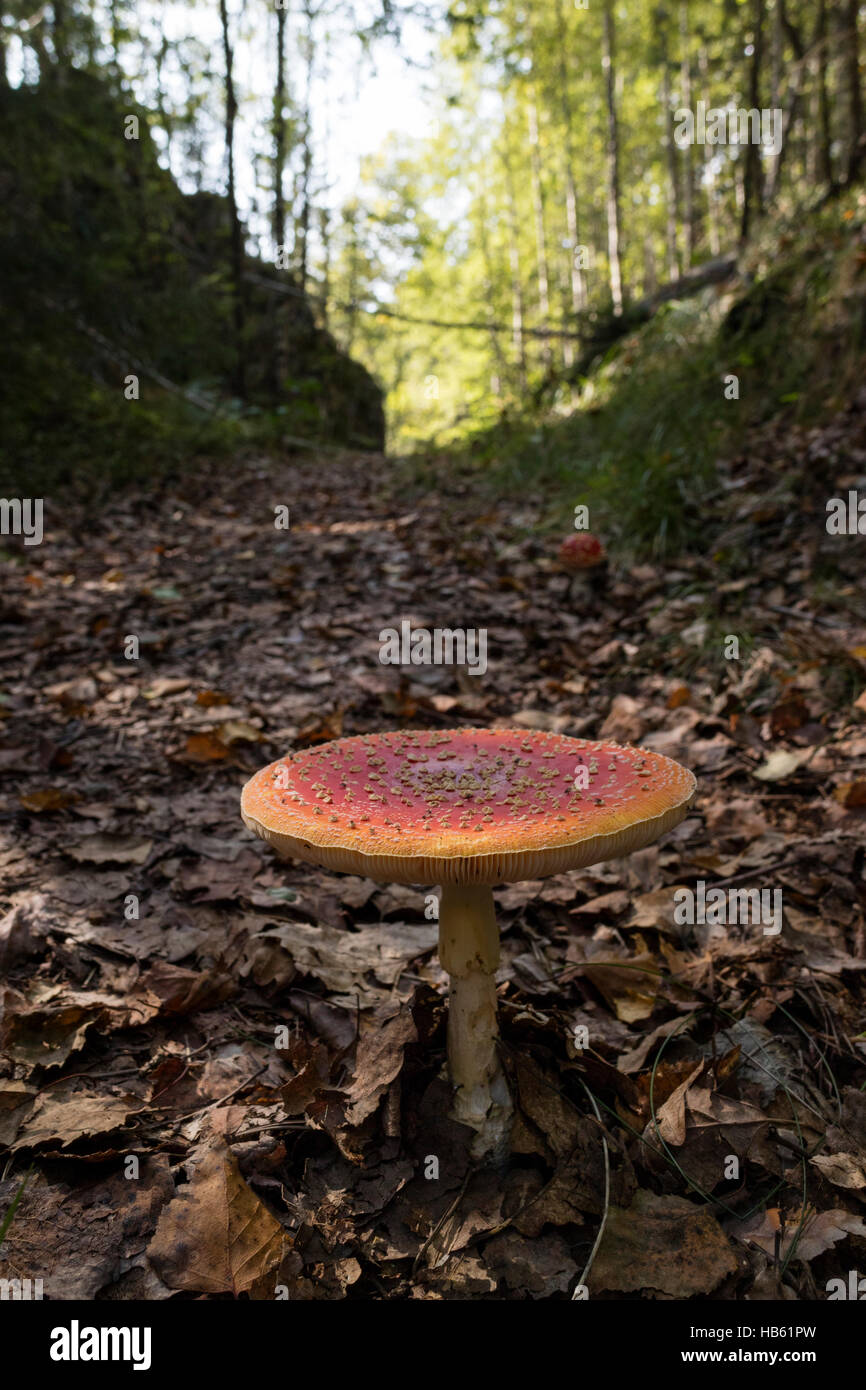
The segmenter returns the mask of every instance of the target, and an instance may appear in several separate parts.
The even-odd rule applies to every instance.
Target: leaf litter
[[[1,825],[0,1217],[20,1195],[0,1252],[0,1278],[44,1276],[50,1298],[571,1299],[584,1275],[591,1298],[815,1298],[864,1258],[866,1181],[866,877],[866,630],[853,551],[827,551],[839,591],[833,628],[816,623],[815,552],[832,541],[780,518],[763,525],[747,583],[719,584],[709,556],[614,567],[607,591],[571,594],[533,504],[493,506],[480,532],[470,490],[413,499],[410,524],[394,515],[387,463],[364,459],[293,461],[290,477],[302,523],[270,553],[275,474],[250,461],[215,494],[190,481],[155,497],[130,491],[95,516],[52,515],[51,544],[4,563],[8,608],[0,777],[9,794]],[[499,983],[504,1058],[517,1104],[511,1163],[503,1174],[473,1168],[467,1131],[449,1118],[444,1063],[445,982],[428,907],[435,885],[396,888],[276,861],[238,825],[238,792],[247,775],[288,749],[387,727],[440,728],[480,722],[639,742],[686,762],[699,775],[699,802],[674,835],[626,860],[496,891],[503,947]],[[453,669],[380,666],[377,634],[407,616],[415,626],[488,627],[493,658],[483,681]],[[702,878],[708,887],[783,890],[784,930],[675,918],[676,893]],[[740,661],[721,660],[713,632],[749,633]],[[835,425],[809,449],[831,459],[844,444]],[[799,437],[776,442],[796,469],[809,451]],[[140,635],[141,660],[123,659],[126,633]]]

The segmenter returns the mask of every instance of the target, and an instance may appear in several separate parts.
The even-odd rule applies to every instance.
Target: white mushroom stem
[[[453,1117],[478,1131],[473,1147],[474,1156],[506,1157],[513,1105],[497,1051],[498,1034],[495,972],[499,962],[499,939],[491,887],[482,885],[443,885],[439,911],[439,959],[451,980],[447,1034],[447,1049],[450,1078],[455,1089]]]

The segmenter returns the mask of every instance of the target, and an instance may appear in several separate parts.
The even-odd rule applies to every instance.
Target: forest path
[[[59,1297],[203,1290],[184,1258],[170,1165],[228,1136],[251,1190],[225,1169],[266,1227],[263,1198],[297,1236],[297,1249],[281,1272],[299,1297],[337,1298],[360,1279],[368,1293],[555,1295],[572,1287],[596,1230],[603,1183],[596,1129],[573,1069],[572,1029],[585,1024],[593,1041],[580,1072],[608,1108],[616,1203],[652,1225],[659,1265],[633,1277],[674,1280],[669,1295],[766,1287],[776,1230],[760,1210],[746,1234],[705,1215],[690,1262],[670,1257],[680,1235],[657,1189],[694,1199],[688,1183],[637,1137],[651,1118],[649,1082],[657,1046],[681,1023],[687,1032],[655,1070],[654,1110],[693,1074],[676,1157],[705,1189],[718,1187],[718,1151],[740,1153],[743,1126],[761,1139],[749,1151],[750,1203],[780,1180],[774,1200],[796,1227],[803,1175],[770,1140],[770,1122],[792,1129],[791,1094],[807,1149],[835,1122],[827,1152],[844,1157],[809,1174],[809,1201],[836,1215],[812,1246],[825,1252],[851,1215],[849,1156],[866,1137],[862,1079],[866,761],[866,626],[854,613],[862,591],[853,548],[826,536],[808,496],[767,511],[775,454],[736,469],[732,535],[760,535],[741,579],[715,584],[710,556],[614,568],[605,592],[575,585],[555,565],[556,546],[534,532],[543,501],[479,503],[468,482],[401,502],[387,459],[327,456],[238,467],[164,492],[129,491],[96,514],[47,509],[45,541],[8,563],[2,614],[5,673],[0,770],[11,798],[3,815],[0,959],[6,978],[1,1144],[15,1145],[0,1204],[16,1192],[24,1160],[38,1163],[7,1240],[0,1272],[45,1273]],[[495,722],[645,743],[693,767],[701,789],[695,812],[666,840],[623,861],[496,893],[503,934],[503,1028],[518,1069],[528,1162],[503,1184],[476,1177],[449,1240],[463,1261],[414,1260],[466,1177],[453,1127],[441,1119],[443,984],[423,893],[281,864],[239,822],[238,793],[248,774],[289,749],[360,731]],[[674,927],[671,886],[699,881],[784,892],[785,931],[767,934],[760,925]],[[419,626],[486,633],[486,669],[382,664],[382,631]],[[827,553],[843,576],[829,618],[814,595]],[[614,1251],[602,1252],[594,1274],[601,1289],[633,1288]],[[436,1195],[414,1177],[418,1149],[444,1155]],[[144,1162],[146,1201],[116,1176],[124,1154]],[[800,468],[833,444],[832,430],[798,441]],[[788,1092],[774,1096],[759,1072],[765,1047]],[[278,1267],[272,1232],[263,1239],[263,1279]],[[114,1212],[95,1235],[87,1213],[95,1200]],[[740,659],[722,658],[724,634],[741,633]],[[167,1223],[148,1260],[143,1252],[161,1208]],[[274,1027],[291,1023],[291,1048],[274,1051]],[[137,1203],[141,1239],[129,1245],[130,1208]],[[399,1001],[415,993],[415,1027]]]

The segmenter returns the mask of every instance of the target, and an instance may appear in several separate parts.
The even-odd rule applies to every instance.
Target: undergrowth
[[[691,298],[664,304],[647,324],[619,340],[576,386],[576,404],[565,404],[566,392],[545,409],[475,432],[447,456],[420,452],[399,461],[402,478],[428,487],[441,485],[444,471],[470,484],[482,498],[513,499],[517,513],[521,496],[542,501],[549,530],[569,530],[575,505],[588,505],[591,525],[614,551],[639,558],[709,548],[714,510],[705,504],[719,492],[718,464],[748,448],[749,430],[761,424],[817,421],[839,409],[861,379],[866,343],[866,193],[852,188],[808,217],[768,224],[742,259],[734,287],[710,288]]]

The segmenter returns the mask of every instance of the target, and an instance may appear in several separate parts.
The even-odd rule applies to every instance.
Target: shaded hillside
[[[226,272],[230,226],[226,200],[208,192],[186,197],[158,163],[145,112],[138,110],[139,138],[124,138],[134,108],[92,75],[73,69],[39,87],[0,90],[0,116],[5,134],[0,154],[0,224],[4,325],[0,356],[0,427],[5,443],[4,482],[87,480],[92,470],[118,478],[181,460],[192,451],[250,439],[275,443],[285,434],[369,448],[381,445],[383,434],[382,394],[367,371],[340,352],[331,336],[316,324],[309,302],[287,275],[246,257],[246,400],[231,398],[232,353],[231,304]]]

